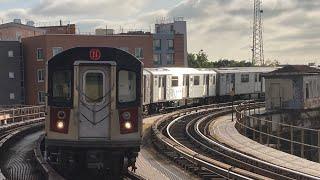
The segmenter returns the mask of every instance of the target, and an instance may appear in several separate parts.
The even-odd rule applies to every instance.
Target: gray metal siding
[[[22,76],[22,68],[23,70],[22,63],[21,46],[20,42],[16,41],[0,41],[0,80],[1,84],[0,93],[0,105],[4,105],[21,104],[23,103],[23,99],[22,94],[23,90],[21,86],[23,77]],[[14,78],[12,79],[9,78],[9,72],[14,72]],[[8,51],[13,51],[13,57],[9,57],[8,55]],[[10,99],[10,93],[14,93],[15,99]]]

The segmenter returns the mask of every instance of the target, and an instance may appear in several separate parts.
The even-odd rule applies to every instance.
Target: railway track
[[[13,126],[0,129],[0,152],[1,156],[0,171],[0,179],[20,179],[24,178],[31,179],[37,179],[37,174],[30,176],[31,168],[32,170],[32,153],[30,153],[26,147],[34,146],[29,142],[21,143],[17,145],[15,144],[18,142],[31,132],[37,131],[43,128],[44,124],[40,118],[31,122],[21,123],[14,125]]]
[[[241,153],[229,148],[207,136],[208,126],[214,119],[216,117],[230,113],[233,110],[227,106],[221,108],[217,108],[217,105],[189,109],[170,114],[158,120],[153,126],[153,135],[155,144],[158,149],[179,165],[205,179],[217,178],[254,179],[313,179],[314,177],[268,163]]]

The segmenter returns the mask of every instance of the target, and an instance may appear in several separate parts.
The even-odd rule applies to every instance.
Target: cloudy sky
[[[7,22],[15,18],[20,18],[23,20],[30,19],[39,24],[54,23],[60,20],[69,21],[77,24],[80,32],[93,32],[95,28],[107,26],[111,28],[119,29],[120,26],[125,29],[148,29],[153,28],[156,20],[162,17],[166,17],[170,19],[181,16],[188,22],[188,52],[196,52],[202,49],[208,53],[210,59],[215,60],[222,58],[226,58],[240,60],[251,59],[252,19],[253,0],[0,0],[0,21]],[[264,18],[264,31],[265,53],[266,59],[272,60],[276,59],[283,63],[300,64],[310,62],[320,63],[320,0],[263,0]]]

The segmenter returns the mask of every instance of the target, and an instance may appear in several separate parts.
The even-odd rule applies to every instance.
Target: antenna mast
[[[264,64],[264,57],[263,38],[263,34],[262,17],[263,11],[261,7],[262,1],[263,0],[254,0],[254,12],[253,31],[253,38],[252,57],[252,62],[254,65],[263,66]]]

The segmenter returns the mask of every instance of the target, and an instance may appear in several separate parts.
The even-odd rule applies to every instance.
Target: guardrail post
[[[16,122],[15,121],[14,114],[14,109],[12,109],[11,117],[12,119],[12,123]],[[8,111],[8,113],[9,113],[9,112]]]
[[[320,164],[320,130],[318,130],[318,161]]]
[[[255,118],[249,118],[252,119],[252,123],[253,135],[253,140],[256,141],[256,133],[255,122]]]
[[[282,135],[280,134],[281,132],[281,126],[280,123],[277,129],[277,148],[279,151],[280,147],[280,138],[278,138]]]
[[[301,132],[301,144],[302,142],[301,147],[301,157],[304,158],[304,145],[303,145],[305,140],[304,133],[304,129],[302,129]]]
[[[290,151],[293,156],[294,153],[294,149],[293,138],[294,140],[293,135],[293,128],[294,127],[290,126],[290,141],[291,139],[290,144],[291,144],[290,147]]]
[[[260,144],[263,144],[263,140],[262,135],[263,137],[262,128],[262,123],[260,118],[258,122],[259,126],[259,132],[260,132],[259,136],[259,140]]]

